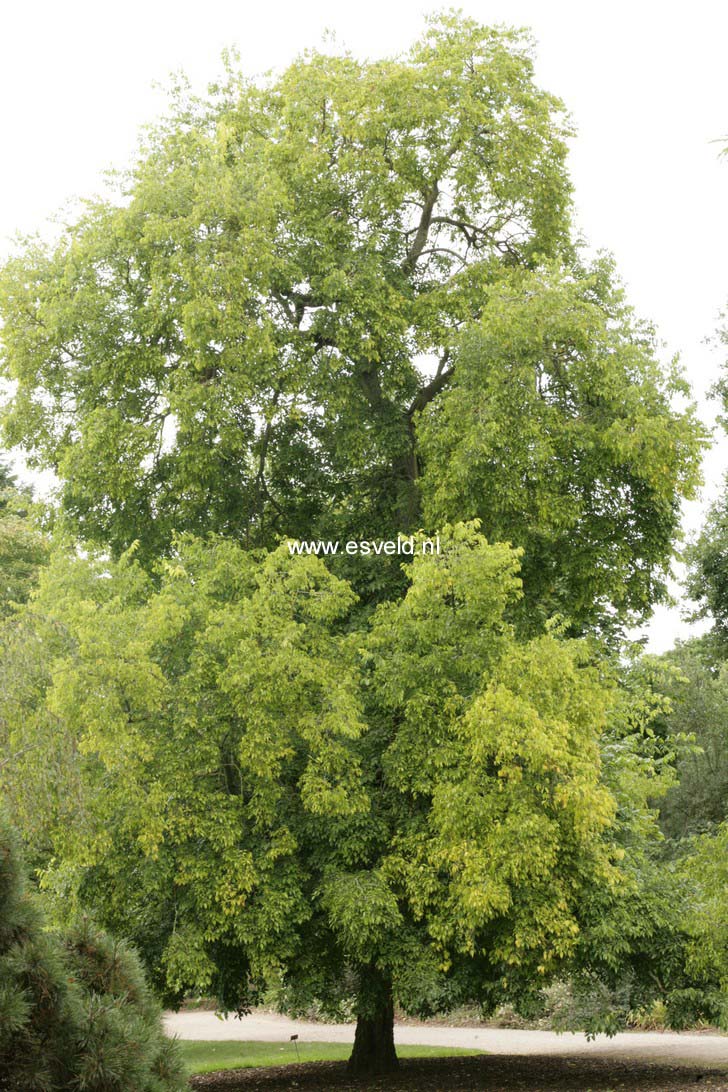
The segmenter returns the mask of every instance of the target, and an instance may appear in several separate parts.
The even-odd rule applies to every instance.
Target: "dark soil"
[[[282,1092],[287,1089],[308,1092],[330,1089],[340,1092],[489,1092],[694,1092],[705,1088],[715,1092],[728,1092],[728,1066],[721,1070],[586,1057],[566,1058],[547,1056],[516,1057],[484,1055],[480,1057],[401,1060],[398,1073],[385,1079],[356,1080],[347,1074],[345,1063],[331,1062],[258,1069],[241,1070],[193,1077],[191,1087],[209,1092]]]

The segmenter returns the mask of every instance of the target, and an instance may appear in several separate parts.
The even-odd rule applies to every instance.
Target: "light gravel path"
[[[611,1039],[602,1036],[591,1042],[582,1034],[487,1028],[483,1027],[455,1028],[424,1025],[395,1025],[395,1043],[472,1048],[488,1053],[512,1055],[584,1055],[607,1056],[615,1059],[638,1060],[728,1068],[728,1036],[709,1034],[631,1032],[619,1034]],[[273,1014],[254,1013],[241,1019],[231,1018],[220,1020],[212,1012],[196,1011],[165,1015],[166,1031],[183,1039],[208,1040],[242,1040],[280,1042],[287,1041],[296,1033],[301,1041],[354,1042],[354,1024],[331,1025],[290,1020]]]

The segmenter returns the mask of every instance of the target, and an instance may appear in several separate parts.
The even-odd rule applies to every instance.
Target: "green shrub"
[[[137,956],[126,945],[95,929],[87,920],[64,937],[44,931],[42,918],[26,886],[18,838],[0,815],[0,1088],[11,1092],[176,1092],[187,1087],[176,1045],[165,1037],[158,1008],[147,986]]]

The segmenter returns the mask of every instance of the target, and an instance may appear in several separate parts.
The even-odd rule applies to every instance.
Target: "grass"
[[[191,1075],[234,1069],[283,1065],[288,1063],[347,1060],[351,1052],[351,1043],[298,1043],[298,1057],[294,1042],[277,1043],[252,1041],[180,1041],[179,1045]],[[474,1056],[482,1052],[475,1050],[428,1046],[405,1045],[397,1047],[398,1057],[423,1057]]]

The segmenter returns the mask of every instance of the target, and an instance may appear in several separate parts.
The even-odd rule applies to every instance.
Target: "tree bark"
[[[374,1076],[393,1072],[399,1067],[395,1049],[393,1032],[394,1010],[391,980],[371,965],[360,970],[359,979],[358,1011],[354,1045],[348,1064],[348,1071],[354,1076]]]

